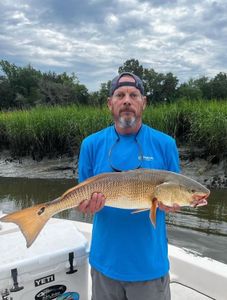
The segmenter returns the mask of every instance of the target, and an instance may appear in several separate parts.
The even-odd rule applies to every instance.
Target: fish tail
[[[11,213],[1,218],[0,217],[0,221],[5,222],[12,222],[18,225],[25,238],[27,243],[27,247],[30,247],[46,223],[50,218],[53,214],[53,212],[49,209],[50,210],[47,209],[48,205],[48,203],[49,202],[40,204],[27,208],[26,208],[16,212]]]
[[[152,203],[150,211],[150,218],[151,222],[155,229],[156,227],[156,213],[158,205],[157,199],[155,197],[152,201]]]

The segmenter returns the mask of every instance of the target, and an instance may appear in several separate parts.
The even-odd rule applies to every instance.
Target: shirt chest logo
[[[151,161],[155,159],[153,158],[155,157],[151,156],[140,155],[139,157],[138,155],[138,160],[139,160],[142,161],[140,160],[147,161]]]

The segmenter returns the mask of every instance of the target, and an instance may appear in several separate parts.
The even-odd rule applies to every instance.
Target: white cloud
[[[105,19],[106,22],[108,26],[117,26],[119,24],[119,20],[117,16],[113,14],[109,14]]]
[[[1,58],[20,65],[26,65],[30,63],[37,69],[59,72],[75,72],[82,83],[92,90],[98,89],[101,82],[105,82],[115,76],[119,66],[123,64],[126,59],[137,58],[143,66],[153,68],[158,72],[173,72],[181,82],[187,80],[191,77],[203,75],[214,76],[219,72],[227,72],[227,61],[225,52],[227,25],[227,13],[225,0],[186,1],[186,0],[171,1],[117,0],[110,1],[100,0],[81,1],[77,0],[70,1],[50,0],[45,0],[45,6],[38,0],[27,1],[23,0],[16,2],[12,0],[6,0],[1,5],[0,16],[1,20],[0,35],[0,48]]]

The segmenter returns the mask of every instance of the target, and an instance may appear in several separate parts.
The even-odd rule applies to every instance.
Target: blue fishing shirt
[[[123,281],[144,281],[159,278],[167,274],[169,270],[168,249],[165,216],[165,212],[157,209],[156,224],[155,230],[149,219],[149,211],[133,214],[131,209],[122,209],[105,206],[102,210],[94,214],[91,246],[89,258],[90,265],[95,269],[110,278]],[[138,134],[122,135],[116,133],[114,126],[108,127],[85,138],[82,143],[79,160],[79,181],[81,182],[90,177],[98,174],[113,171],[112,167],[122,170],[128,170],[140,167],[145,168],[167,170],[175,172],[179,172],[179,157],[177,148],[174,139],[167,135],[144,124],[143,124],[139,130]]]

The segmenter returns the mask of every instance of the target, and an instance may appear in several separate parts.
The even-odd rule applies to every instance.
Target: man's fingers
[[[180,210],[180,206],[179,205],[175,203],[171,206],[167,206],[165,205],[161,202],[159,202],[159,208],[164,211],[168,213],[169,212],[176,212]]]
[[[105,196],[101,193],[94,193],[92,196],[90,203],[90,212],[93,213],[97,212],[98,211],[102,208],[103,208],[103,207],[105,203]]]
[[[176,211],[180,211],[180,206],[178,204],[174,203],[173,206],[174,213]]]
[[[102,194],[99,195],[99,200],[97,204],[97,211],[101,210],[104,206],[105,204],[105,196]]]
[[[105,204],[105,196],[101,193],[96,192],[94,193],[93,193],[90,200],[84,200],[79,204],[78,209],[83,213],[89,213],[93,214],[98,211],[102,209]]]
[[[90,201],[90,208],[89,206],[90,210],[90,212],[92,215],[95,211],[96,213],[98,202],[98,193],[93,193],[91,198]]]
[[[84,200],[79,204],[78,208],[80,212],[81,211],[83,213],[87,213],[87,210],[89,206],[89,200]]]

